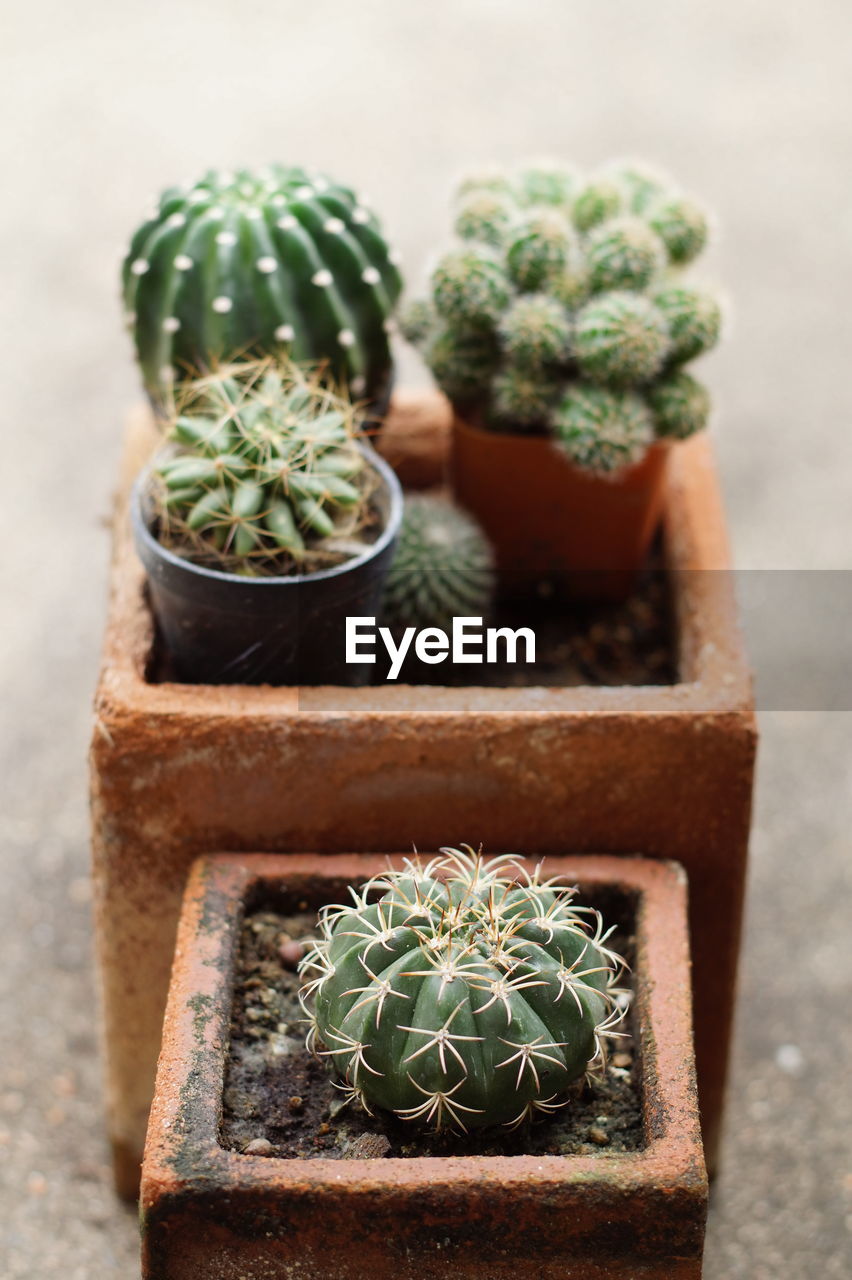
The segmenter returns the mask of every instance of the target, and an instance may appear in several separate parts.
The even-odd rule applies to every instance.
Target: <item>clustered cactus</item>
[[[357,538],[370,522],[370,470],[355,437],[358,417],[350,402],[332,392],[304,367],[268,360],[230,364],[186,385],[168,430],[168,443],[151,468],[149,500],[159,541],[183,557],[221,570],[251,576],[305,572],[338,563],[364,548]]]
[[[133,237],[122,271],[125,314],[134,336],[145,385],[155,402],[164,403],[171,383],[237,357],[283,353],[295,361],[324,362],[328,373],[356,396],[378,401],[388,389],[391,365],[388,337],[401,284],[396,255],[386,244],[378,221],[363,199],[327,177],[296,167],[273,165],[256,173],[211,170],[196,184],[166,190]]]
[[[683,270],[701,251],[707,239],[707,219],[700,206],[677,190],[671,180],[640,165],[619,162],[588,178],[565,166],[532,166],[514,177],[492,172],[468,178],[458,189],[454,229],[460,241],[437,262],[431,276],[431,298],[410,303],[403,316],[404,334],[421,349],[439,385],[464,413],[472,410],[483,424],[496,430],[551,434],[578,467],[609,474],[638,461],[655,438],[684,438],[706,425],[710,397],[682,366],[709,350],[718,340],[721,322],[720,305],[711,291],[684,281]]]
[[[473,518],[444,497],[427,494],[408,494],[406,500],[398,541],[386,582],[383,606],[383,623],[396,632],[411,626],[449,628],[455,616],[488,616],[492,608],[496,582],[492,549],[487,538]]]
[[[407,861],[403,870],[380,874],[352,894],[353,904],[327,907],[320,915],[321,937],[302,963],[302,999],[310,1020],[309,1047],[329,1060],[345,1091],[369,1110],[373,1106],[434,1130],[517,1125],[564,1105],[567,1088],[604,1059],[606,1039],[624,1016],[615,986],[623,961],[606,945],[610,934],[596,911],[575,905],[573,892],[529,874],[517,860],[484,859],[467,846],[462,850],[445,849],[425,866],[417,859]]]

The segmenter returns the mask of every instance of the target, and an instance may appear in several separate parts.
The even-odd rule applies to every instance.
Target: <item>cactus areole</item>
[[[574,891],[556,887],[505,858],[487,862],[467,847],[461,851],[447,849],[427,864],[409,860],[403,870],[378,876],[353,893],[354,905],[326,907],[321,916],[321,938],[303,962],[303,1001],[311,1019],[308,1044],[331,1062],[344,1090],[370,1110],[374,1106],[426,1127],[461,1130],[496,1125],[513,1126],[564,1105],[567,1088],[603,1059],[605,1042],[624,1015],[614,985],[623,963],[606,945],[608,934],[597,911],[573,905]]]
[[[401,283],[394,252],[388,248],[375,215],[349,188],[300,168],[273,165],[256,173],[211,171],[192,186],[166,189],[133,237],[122,271],[124,306],[147,390],[156,404],[162,402],[171,382],[236,356],[286,353],[292,360],[324,364],[330,376],[355,395],[376,404],[388,393],[391,373],[389,334]]]

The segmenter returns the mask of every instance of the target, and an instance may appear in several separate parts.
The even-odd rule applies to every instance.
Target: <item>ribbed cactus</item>
[[[182,556],[221,570],[251,576],[303,572],[340,562],[352,554],[354,540],[369,518],[368,467],[354,437],[356,421],[352,406],[292,365],[280,366],[270,360],[234,364],[187,385],[168,431],[169,444],[159,455],[152,470],[149,499],[159,541]]]
[[[554,411],[555,438],[558,444],[576,466],[584,470],[605,474],[613,474],[639,461],[654,438],[653,420],[649,408],[637,394],[629,392],[615,392],[599,387],[575,384]]]
[[[706,428],[710,410],[710,397],[705,387],[696,379],[684,371],[676,370],[665,377],[658,380],[648,394],[648,401],[653,415],[657,438],[684,439]]]
[[[586,177],[564,165],[532,165],[513,176],[494,172],[472,177],[460,186],[455,227],[462,241],[441,258],[431,278],[431,300],[410,310],[405,327],[408,338],[421,348],[437,382],[462,413],[495,431],[564,435],[562,407],[577,390],[580,404],[587,407],[586,383],[612,393],[605,412],[584,413],[578,464],[610,471],[619,457],[625,466],[639,460],[652,434],[648,404],[659,381],[718,342],[721,325],[720,305],[711,293],[684,280],[681,269],[704,247],[708,220],[702,209],[667,177],[635,161],[617,161]],[[627,447],[618,430],[597,449],[586,447],[596,421],[609,430],[625,416],[612,411],[624,389],[637,392],[629,401]],[[705,416],[692,394],[688,417],[691,429]],[[664,415],[653,410],[661,430],[676,438],[681,427],[664,427]]]
[[[398,541],[385,586],[383,624],[396,631],[412,626],[450,628],[455,616],[487,616],[491,613],[495,588],[493,555],[487,538],[474,520],[447,499],[427,494],[408,494],[406,500]]]
[[[578,312],[574,335],[574,353],[581,373],[593,381],[614,387],[637,386],[650,381],[661,369],[672,345],[663,315],[646,296],[627,292],[611,292],[592,299]]]
[[[468,848],[444,851],[430,863],[410,860],[402,871],[381,874],[353,893],[353,905],[328,907],[321,916],[321,938],[303,962],[303,999],[311,1021],[308,1044],[330,1061],[346,1092],[369,1109],[376,1107],[425,1128],[461,1130],[501,1125],[513,1127],[562,1106],[569,1086],[605,1056],[605,1043],[623,1016],[614,987],[622,960],[606,945],[609,936],[598,913],[574,904],[574,891],[561,889],[505,859],[485,861]]]
[[[168,383],[237,356],[285,353],[294,360],[324,363],[331,375],[358,396],[379,400],[387,389],[392,365],[387,333],[402,284],[394,253],[388,248],[375,215],[349,188],[300,168],[273,165],[256,173],[210,171],[194,185],[166,190],[134,236],[122,271],[125,312],[133,334],[146,388],[154,399],[162,402]]]

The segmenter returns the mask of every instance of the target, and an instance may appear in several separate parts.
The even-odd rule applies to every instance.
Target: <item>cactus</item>
[[[413,299],[406,302],[402,308],[399,317],[399,328],[406,340],[414,345],[418,345],[426,340],[438,324],[437,315],[431,301],[424,299]]]
[[[689,374],[681,370],[677,370],[656,382],[647,392],[647,399],[653,413],[657,438],[684,439],[706,428],[710,410],[710,397],[705,387]]]
[[[648,223],[664,243],[670,262],[676,265],[684,265],[692,261],[705,247],[708,234],[707,216],[696,202],[676,195],[667,195],[658,198],[649,205],[645,213]]]
[[[682,364],[697,357],[715,346],[719,339],[721,327],[721,309],[716,298],[705,290],[691,285],[678,283],[665,286],[653,294],[654,303],[666,321],[671,341],[669,358],[672,363]]]
[[[501,1125],[513,1127],[564,1105],[568,1088],[604,1058],[606,1041],[623,1016],[614,986],[623,962],[607,945],[609,936],[598,913],[574,904],[574,891],[561,889],[505,859],[485,861],[466,846],[462,851],[447,849],[426,865],[410,859],[402,871],[388,871],[352,893],[353,905],[327,907],[321,915],[321,938],[302,963],[302,998],[310,1017],[309,1046],[329,1060],[346,1093],[367,1108],[376,1107],[425,1128],[463,1130]]]
[[[525,294],[514,301],[504,314],[499,327],[499,336],[503,351],[512,363],[528,369],[535,369],[545,365],[563,365],[571,352],[571,323],[566,309],[556,300],[544,294]]]
[[[513,189],[520,204],[528,206],[545,205],[557,206],[564,209],[570,205],[582,180],[578,171],[568,166],[552,161],[539,161],[521,171],[517,178]]]
[[[574,339],[574,354],[582,374],[593,381],[617,387],[635,386],[650,381],[661,369],[671,347],[668,329],[662,313],[646,297],[628,292],[612,292],[591,299],[577,315]]]
[[[511,225],[513,214],[513,204],[498,193],[487,190],[476,190],[469,193],[460,201],[455,222],[455,232],[461,239],[479,241],[497,248],[501,245]]]
[[[439,386],[452,401],[459,404],[469,404],[487,397],[490,382],[499,364],[499,351],[494,336],[486,332],[445,327],[430,335],[425,357]]]
[[[501,266],[491,255],[475,247],[467,246],[450,252],[441,257],[432,274],[433,301],[437,311],[447,322],[466,326],[487,328],[493,326],[508,303],[510,294],[509,283]]]
[[[226,572],[252,576],[306,572],[338,563],[351,555],[356,536],[370,519],[369,472],[355,440],[356,416],[351,404],[293,365],[266,360],[228,365],[184,388],[168,432],[169,446],[159,454],[152,470],[150,500],[158,541],[182,556]]]
[[[707,219],[702,210],[664,175],[636,162],[618,161],[585,178],[564,166],[532,165],[513,176],[494,171],[462,183],[457,224],[462,242],[442,259],[432,279],[432,299],[405,319],[405,330],[420,347],[440,386],[464,413],[474,410],[477,421],[496,431],[559,435],[560,404],[576,392],[585,406],[588,382],[615,393],[636,388],[649,397],[659,381],[718,341],[721,319],[719,304],[712,295],[683,281],[681,268],[695,257],[707,238]],[[652,438],[648,405],[615,395],[587,417],[576,447],[590,468],[598,458],[602,471],[638,459],[644,442]],[[595,451],[586,435],[596,421],[615,434]],[[695,394],[681,426],[671,426],[670,436],[703,418]],[[629,447],[616,426],[627,416]]]
[[[517,288],[527,292],[536,291],[546,287],[549,281],[563,272],[578,261],[579,247],[576,237],[565,217],[556,210],[547,209],[532,212],[518,224],[508,241],[506,259],[508,274]]]
[[[171,379],[190,376],[239,355],[285,353],[296,361],[324,362],[330,374],[357,395],[379,400],[388,387],[391,365],[387,331],[402,284],[394,253],[388,249],[375,215],[348,188],[299,168],[274,165],[257,173],[211,171],[192,187],[168,189],[134,236],[122,272],[125,309],[133,334],[146,388],[157,403],[163,403]]]
[[[664,245],[655,232],[640,218],[633,216],[623,216],[600,223],[588,235],[586,255],[592,289],[596,292],[626,289],[640,290],[645,288],[662,268],[666,260]]]
[[[396,549],[386,582],[382,622],[396,632],[410,626],[451,628],[454,616],[488,616],[492,609],[495,586],[493,555],[489,542],[474,519],[446,499],[428,494],[406,495],[403,517]]]
[[[572,209],[573,221],[577,228],[585,232],[622,212],[624,201],[623,193],[615,182],[602,178],[587,183],[576,197]]]
[[[576,384],[566,395],[556,409],[554,426],[556,442],[578,468],[598,473],[613,475],[640,461],[655,435],[651,411],[638,395],[628,392],[615,392],[599,387]]]
[[[561,394],[561,383],[556,377],[542,373],[540,369],[510,365],[494,378],[491,385],[491,401],[486,417],[487,424],[497,431],[516,432],[535,431],[547,428],[553,409]]]

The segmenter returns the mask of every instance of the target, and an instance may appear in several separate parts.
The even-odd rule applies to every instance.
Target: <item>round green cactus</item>
[[[604,1046],[622,1017],[614,985],[623,962],[606,945],[609,936],[598,913],[574,905],[574,894],[502,860],[485,861],[470,850],[445,850],[432,862],[407,861],[404,870],[380,875],[353,894],[353,905],[327,907],[321,918],[321,939],[303,962],[302,973],[310,978],[301,991],[312,1022],[308,1044],[329,1059],[345,1090],[368,1109],[376,1107],[423,1127],[460,1130],[518,1124],[562,1106],[568,1088],[604,1056]]]
[[[640,461],[654,437],[653,419],[649,408],[636,393],[615,392],[599,387],[576,384],[566,395],[558,407],[554,417],[554,433],[559,445],[577,467],[597,473],[614,474]]]
[[[601,180],[613,182],[623,193],[626,204],[630,212],[643,213],[651,201],[674,190],[675,185],[668,175],[644,162],[632,160],[615,160],[604,167],[600,174]]]
[[[179,555],[226,572],[252,576],[303,572],[336,564],[351,554],[351,542],[367,521],[369,510],[365,459],[354,439],[357,421],[352,405],[294,366],[267,360],[232,364],[185,386],[168,432],[169,445],[154,462],[149,498],[158,540]]]
[[[579,246],[575,235],[566,218],[555,208],[533,211],[515,226],[507,242],[506,261],[508,273],[515,286],[522,291],[529,292],[545,288],[550,280],[577,263],[579,256]]]
[[[406,495],[403,517],[396,549],[386,582],[383,609],[383,624],[398,632],[412,625],[416,628],[435,627],[450,629],[455,616],[488,616],[492,609],[495,586],[493,554],[487,538],[473,518],[446,499],[428,494]]]
[[[524,205],[550,205],[565,208],[570,206],[582,181],[580,173],[569,166],[553,161],[540,161],[522,170],[518,175],[514,187],[519,202]]]
[[[613,292],[592,298],[577,314],[574,337],[574,354],[582,374],[594,381],[619,387],[636,386],[647,382],[661,370],[671,346],[667,325],[661,311],[644,296],[627,292]]]
[[[652,294],[654,303],[666,321],[671,340],[671,347],[667,357],[673,363],[682,364],[699,356],[716,345],[721,334],[722,314],[718,299],[702,288],[686,284],[677,283],[663,287]]]
[[[431,279],[434,305],[444,319],[453,324],[483,327],[493,326],[508,303],[510,294],[509,282],[503,269],[492,255],[473,246],[467,246],[447,252],[439,261],[432,273]]]
[[[708,391],[699,381],[683,370],[677,370],[654,383],[647,393],[647,399],[653,413],[657,438],[685,439],[707,427],[711,404]]]
[[[708,235],[707,215],[695,201],[676,195],[660,197],[650,204],[645,213],[648,223],[664,243],[670,260],[674,265],[683,265],[693,260],[705,247]]]
[[[499,349],[494,336],[488,332],[445,326],[430,333],[424,357],[438,385],[448,398],[456,403],[466,404],[487,397],[490,381],[499,365]]]
[[[459,203],[455,223],[455,231],[462,239],[478,241],[497,247],[501,245],[506,236],[512,221],[514,212],[512,203],[502,194],[485,189],[471,191]]]
[[[560,396],[562,385],[558,378],[543,373],[539,368],[509,365],[493,379],[491,386],[491,400],[487,416],[488,425],[498,430],[510,432],[526,431],[547,427],[554,407]]]
[[[168,189],[133,237],[122,271],[125,312],[133,332],[146,388],[156,402],[163,402],[170,381],[195,375],[237,355],[286,353],[291,359],[325,365],[331,376],[359,396],[380,400],[387,390],[392,369],[388,333],[401,285],[396,256],[389,250],[374,214],[350,189],[300,168],[275,165],[256,173],[211,171],[193,186]]]
[[[513,364],[527,368],[564,364],[570,354],[571,342],[571,322],[566,309],[555,299],[544,294],[525,294],[516,299],[502,316],[498,331],[503,351]]]
[[[665,247],[659,237],[643,220],[633,216],[624,216],[605,221],[593,229],[588,236],[586,255],[592,289],[596,292],[626,289],[640,290],[645,288],[666,263]]]
[[[586,231],[614,217],[623,210],[624,198],[622,191],[615,182],[602,177],[585,184],[574,201],[572,212],[574,224],[582,231]]]
[[[509,176],[500,167],[490,167],[466,175],[457,185],[455,192],[456,199],[460,201],[469,195],[482,192],[489,192],[503,196],[514,198],[513,185]]]

